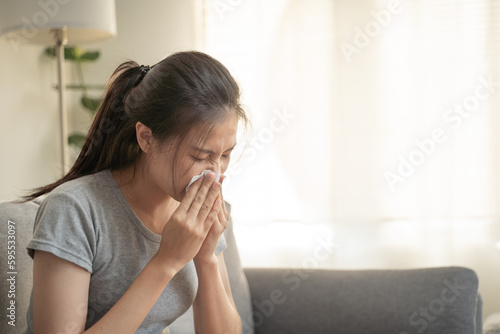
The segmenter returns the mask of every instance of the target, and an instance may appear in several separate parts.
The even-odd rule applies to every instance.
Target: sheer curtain
[[[232,204],[235,230],[245,265],[258,265],[264,254],[278,254],[277,250],[294,252],[294,246],[306,248],[312,245],[318,233],[329,232],[331,220],[333,151],[332,132],[332,87],[334,83],[332,60],[334,52],[331,34],[333,27],[333,4],[330,0],[316,1],[217,1],[205,0],[203,4],[204,32],[203,36],[204,50],[224,63],[238,80],[243,91],[243,102],[252,119],[252,129],[240,141],[240,153],[234,154],[232,164],[227,173],[229,182],[225,187],[225,196]],[[283,229],[287,230],[287,237],[282,239]],[[259,246],[255,247],[256,237],[259,241]],[[279,259],[286,262],[286,256]]]
[[[337,147],[334,167],[339,177],[334,180],[337,231],[359,254],[348,247],[339,248],[342,265],[351,267],[368,266],[412,266],[460,264],[476,267],[479,271],[497,263],[480,256],[495,256],[494,243],[499,239],[498,224],[498,116],[500,81],[497,64],[498,58],[500,12],[496,1],[414,1],[400,2],[398,7],[390,8],[392,2],[374,1],[349,2],[337,1],[335,35],[337,48],[336,79],[344,84],[336,91],[334,111]]]
[[[253,118],[253,134],[240,160],[234,163],[226,193],[233,206],[238,241],[243,248],[242,256],[247,265],[302,265],[308,248],[321,243],[318,238],[333,232],[337,245],[333,256],[319,266],[362,267],[402,267],[428,265],[464,264],[486,272],[488,266],[500,264],[494,245],[500,238],[498,217],[500,150],[500,75],[498,67],[500,44],[500,3],[486,0],[357,1],[341,0],[203,0],[203,49],[225,63],[242,85],[245,103]],[[276,247],[289,250],[274,257]],[[304,246],[302,254],[294,251]]]

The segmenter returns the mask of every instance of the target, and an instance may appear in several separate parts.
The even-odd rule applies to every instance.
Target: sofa
[[[474,271],[460,267],[425,268],[402,270],[315,270],[303,268],[288,269],[284,268],[261,269],[257,268],[242,268],[230,221],[225,233],[228,246],[224,254],[231,286],[236,305],[242,319],[244,334],[321,334],[325,333],[352,334],[466,334],[483,334],[481,297],[478,291],[478,278]],[[22,204],[0,203],[0,238],[4,256],[0,256],[1,272],[1,289],[0,308],[3,312],[0,324],[0,333],[24,333],[26,326],[26,311],[28,307],[32,284],[32,259],[27,255],[26,247],[31,237],[33,225],[39,202],[36,200]],[[194,334],[191,308],[163,332],[173,334]]]

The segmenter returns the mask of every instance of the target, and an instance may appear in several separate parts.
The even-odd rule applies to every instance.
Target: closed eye
[[[193,160],[197,162],[202,162],[206,160],[206,158],[198,158],[194,156],[192,156]]]
[[[207,154],[211,154],[210,155],[214,154],[214,151],[202,148],[199,148],[194,146],[191,148],[201,153]],[[230,155],[232,150],[235,148],[236,144],[235,143],[232,147],[224,151],[223,153],[227,153],[227,155]]]

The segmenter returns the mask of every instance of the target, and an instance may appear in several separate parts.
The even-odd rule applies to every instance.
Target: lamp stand
[[[56,45],[56,50],[58,74],[59,109],[60,133],[62,176],[65,176],[68,170],[69,161],[68,144],[67,114],[66,97],[65,69],[64,64],[65,57],[64,54],[64,48],[67,43],[67,27],[52,29]]]

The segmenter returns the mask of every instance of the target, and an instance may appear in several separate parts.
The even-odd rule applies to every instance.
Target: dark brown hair
[[[240,91],[236,82],[229,72],[219,61],[201,52],[189,51],[172,54],[155,65],[144,75],[143,68],[133,61],[122,63],[113,73],[107,86],[103,102],[91,126],[82,149],[75,163],[66,175],[54,183],[38,188],[23,198],[27,201],[48,193],[61,184],[79,177],[107,169],[118,170],[126,168],[134,164],[141,154],[141,150],[137,142],[135,126],[137,122],[141,122],[152,130],[154,138],[160,141],[172,139],[182,140],[192,127],[199,124],[213,125],[225,119],[232,112],[247,125],[249,121],[240,103]]]

